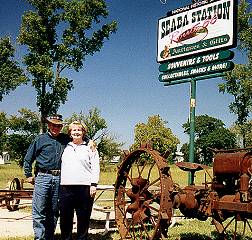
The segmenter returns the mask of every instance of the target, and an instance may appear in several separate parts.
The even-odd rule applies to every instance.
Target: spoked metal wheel
[[[9,211],[14,211],[18,209],[18,206],[20,202],[20,199],[18,199],[14,197],[14,193],[11,192],[6,196],[5,201],[6,206]],[[14,178],[10,183],[9,185],[9,189],[10,191],[21,190],[21,186],[20,182],[18,178]]]
[[[224,221],[220,221],[213,218],[213,222],[218,232],[222,235],[224,240],[230,239],[234,240],[239,239],[244,239],[244,237],[251,237],[248,239],[252,239],[252,220],[250,220],[252,216],[250,214],[250,218],[247,217],[249,217],[247,213],[238,213],[234,216]]]
[[[119,232],[122,239],[166,239],[168,228],[172,215],[172,202],[170,195],[173,189],[173,183],[170,175],[169,168],[164,158],[160,156],[158,152],[147,148],[141,148],[132,152],[126,156],[119,169],[117,179],[115,186],[115,217]]]

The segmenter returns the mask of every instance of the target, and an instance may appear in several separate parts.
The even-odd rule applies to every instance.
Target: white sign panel
[[[235,19],[237,11],[237,0],[204,0],[172,11],[167,13],[167,17],[159,19],[158,24],[158,40],[157,61],[161,62],[177,58],[191,55],[217,49],[228,48],[234,47],[236,44],[236,23]]]

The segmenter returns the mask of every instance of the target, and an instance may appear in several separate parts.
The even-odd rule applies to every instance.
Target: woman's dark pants
[[[82,185],[60,185],[60,218],[61,240],[71,240],[72,238],[74,211],[76,211],[77,221],[77,240],[86,240],[87,238],[89,226],[91,211],[92,211],[93,199],[90,195],[90,186]]]

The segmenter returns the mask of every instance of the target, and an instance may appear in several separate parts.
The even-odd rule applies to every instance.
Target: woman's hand
[[[94,198],[96,194],[96,187],[95,186],[91,186],[90,189],[90,196]]]
[[[93,152],[97,149],[97,145],[93,140],[89,140],[88,145]]]

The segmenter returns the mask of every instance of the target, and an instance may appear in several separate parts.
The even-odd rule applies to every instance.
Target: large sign
[[[159,19],[158,24],[158,38],[157,61],[162,62],[173,59],[214,50],[219,49],[230,48],[236,46],[236,24],[235,17],[237,13],[237,0],[202,0],[202,1],[168,12],[166,17]]]

